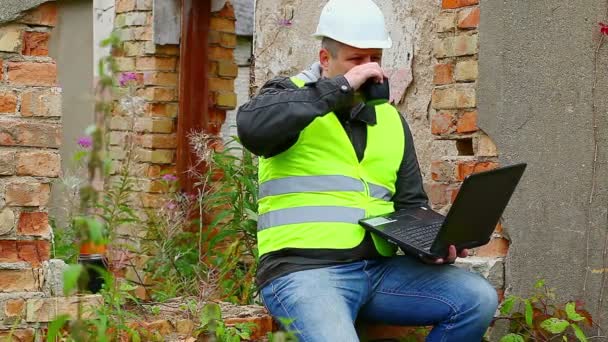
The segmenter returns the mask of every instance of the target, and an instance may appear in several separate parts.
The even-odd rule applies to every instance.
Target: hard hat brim
[[[325,37],[333,39],[339,42],[356,48],[363,49],[388,49],[392,47],[392,41],[390,37],[385,40],[367,40],[347,41],[339,40],[327,35],[323,35],[315,33],[312,36],[318,39],[321,39]]]

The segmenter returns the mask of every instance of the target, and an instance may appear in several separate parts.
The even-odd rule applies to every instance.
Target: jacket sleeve
[[[423,206],[428,207],[428,198],[423,186],[423,182],[417,158],[412,135],[409,126],[402,115],[401,118],[404,128],[405,138],[405,150],[401,165],[397,175],[396,191],[392,199],[395,205],[395,210],[416,206]]]
[[[290,148],[297,140],[301,131],[316,118],[332,111],[338,111],[351,105],[355,94],[347,81],[342,75],[332,79],[321,79],[302,88],[298,88],[289,78],[279,77],[271,80],[264,85],[257,96],[253,97],[250,101],[239,108],[237,114],[237,132],[243,146],[256,155],[266,157],[272,157]]]

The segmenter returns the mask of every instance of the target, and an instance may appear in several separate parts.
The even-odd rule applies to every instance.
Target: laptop
[[[450,245],[455,245],[457,250],[481,246],[488,243],[526,167],[526,163],[522,163],[470,175],[464,181],[451,208],[445,217],[426,207],[418,207],[399,210],[387,215],[363,219],[358,221],[365,229],[375,233],[398,245],[406,253],[420,257],[435,258],[442,258],[448,255],[448,249]]]

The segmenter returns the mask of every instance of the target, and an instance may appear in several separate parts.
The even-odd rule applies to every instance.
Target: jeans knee
[[[498,296],[495,288],[489,283],[484,279],[480,279],[479,283],[475,288],[477,302],[475,306],[476,307],[476,311],[480,318],[484,318],[491,319],[494,315],[498,306]]]

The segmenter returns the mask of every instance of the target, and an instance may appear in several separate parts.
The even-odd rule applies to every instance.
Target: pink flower
[[[125,86],[131,81],[136,81],[137,79],[137,74],[132,72],[125,72],[120,75],[119,82],[120,86],[124,87]]]
[[[600,27],[600,32],[605,35],[608,35],[608,25],[603,23],[599,23]]]
[[[92,138],[88,136],[82,136],[84,137],[80,137],[77,142],[80,147],[87,149],[91,147],[93,143]]]
[[[162,176],[162,179],[169,182],[173,182],[178,180],[178,179],[175,175],[171,174],[164,174],[166,175]]]
[[[177,208],[177,204],[175,202],[171,201],[169,201],[168,203],[167,201],[166,207],[167,209],[172,210],[173,210]]]
[[[288,27],[292,26],[292,21],[289,19],[282,19],[278,21],[278,24],[279,26]]]

